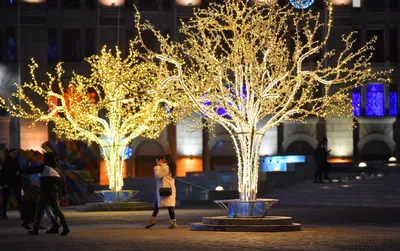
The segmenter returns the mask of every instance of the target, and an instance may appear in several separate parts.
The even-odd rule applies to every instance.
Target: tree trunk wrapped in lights
[[[267,131],[285,121],[303,121],[310,116],[325,118],[331,114],[342,116],[351,116],[352,107],[349,91],[368,80],[389,81],[386,77],[390,71],[373,72],[369,69],[375,38],[359,49],[354,51],[354,33],[342,36],[343,49],[340,53],[334,50],[324,51],[331,31],[333,6],[330,1],[326,1],[327,15],[327,23],[321,23],[319,14],[312,11],[298,11],[289,6],[282,7],[275,3],[265,5],[260,1],[247,1],[226,0],[223,4],[211,4],[207,9],[196,9],[193,18],[182,24],[181,32],[186,39],[183,43],[171,43],[159,36],[161,52],[158,58],[175,63],[182,73],[180,85],[198,111],[202,113],[209,126],[219,123],[228,131],[232,138],[238,159],[238,172],[240,200],[245,201],[256,199],[259,162],[259,152],[262,139]],[[320,54],[324,53],[318,60],[314,57]],[[324,66],[328,60],[334,63]],[[144,25],[144,29],[153,29],[149,26]]]
[[[179,76],[175,74],[174,69],[169,69],[166,63],[155,60],[148,54],[141,53],[136,49],[131,49],[127,59],[121,59],[121,53],[116,47],[116,54],[103,47],[100,53],[87,59],[91,67],[91,74],[87,77],[73,72],[71,79],[65,84],[62,79],[64,71],[60,62],[56,68],[56,75],[47,74],[49,82],[37,82],[34,71],[39,67],[33,60],[30,66],[32,80],[16,86],[17,90],[12,94],[16,99],[20,99],[22,104],[10,101],[1,100],[2,106],[6,107],[12,116],[33,120],[32,125],[40,121],[54,123],[54,133],[72,140],[85,140],[97,143],[100,147],[104,158],[109,179],[109,188],[115,192],[121,191],[123,184],[124,162],[125,150],[129,143],[138,136],[153,138],[158,137],[162,130],[169,124],[182,116],[183,110],[175,101],[182,103],[185,98],[175,91],[169,82],[174,82]],[[138,48],[142,45],[140,41],[134,40],[130,48]]]

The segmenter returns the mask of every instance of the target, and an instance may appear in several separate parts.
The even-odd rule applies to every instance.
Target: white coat
[[[156,194],[158,205],[159,208],[164,207],[175,207],[176,201],[176,195],[175,180],[172,176],[170,172],[170,170],[167,164],[163,164],[162,166],[155,166],[154,169],[154,173],[156,180],[157,189],[156,190]],[[172,192],[172,196],[162,196],[162,198],[159,194],[159,188],[161,188],[162,187],[171,187]]]

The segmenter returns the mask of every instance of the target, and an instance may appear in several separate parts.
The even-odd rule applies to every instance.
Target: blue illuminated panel
[[[352,95],[352,99],[353,115],[357,117],[361,116],[361,93],[359,92],[353,92]]]
[[[286,156],[272,156],[268,157],[260,158],[260,171],[265,172],[272,172],[277,171],[286,172],[287,170],[287,164],[290,163],[301,163],[305,162],[305,156],[303,155],[290,155]]]
[[[386,115],[385,114],[385,104],[383,86],[382,84],[373,84],[367,86],[366,101],[366,116],[374,116],[378,117]]]
[[[397,92],[391,92],[389,95],[389,116],[397,116],[397,109],[398,111],[397,104],[398,101]]]

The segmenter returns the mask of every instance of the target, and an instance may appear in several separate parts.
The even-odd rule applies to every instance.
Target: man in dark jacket
[[[8,151],[8,154],[3,166],[0,178],[0,183],[3,187],[2,212],[2,217],[7,220],[7,207],[11,191],[13,192],[16,198],[17,202],[17,207],[19,208],[21,201],[21,184],[22,186],[21,177],[19,174],[21,169],[20,164],[17,158],[17,154],[16,149],[12,148]]]
[[[325,179],[330,179],[328,176],[328,172],[330,169],[330,165],[328,162],[328,157],[330,150],[328,152],[327,147],[327,139],[324,137],[318,144],[315,150],[314,151],[314,158],[316,166],[317,166],[316,171],[314,175],[314,183],[325,183],[322,178],[323,173],[325,173]]]
[[[23,171],[24,173],[31,174],[40,173],[40,194],[37,207],[33,229],[27,232],[32,235],[39,235],[39,229],[40,225],[43,215],[44,211],[49,204],[52,209],[53,213],[58,217],[63,228],[61,235],[67,235],[70,231],[67,224],[65,217],[60,208],[59,201],[59,195],[61,187],[61,182],[62,182],[60,173],[56,171],[58,168],[58,164],[53,153],[44,153],[44,164],[35,167],[31,167]]]

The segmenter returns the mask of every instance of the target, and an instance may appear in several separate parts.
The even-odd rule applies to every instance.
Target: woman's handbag
[[[172,189],[169,187],[162,187],[160,188],[159,189],[159,194],[161,197],[166,196],[171,196],[172,194]]]
[[[171,187],[160,187],[159,190],[159,195],[162,197],[166,196],[170,196],[172,195],[172,191]],[[162,180],[165,176],[161,179]]]

